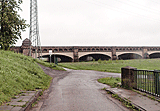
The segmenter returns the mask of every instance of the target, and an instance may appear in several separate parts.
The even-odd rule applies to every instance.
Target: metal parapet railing
[[[139,70],[135,69],[134,72],[134,88],[135,88],[137,89],[153,95],[160,97],[160,71],[158,70]]]

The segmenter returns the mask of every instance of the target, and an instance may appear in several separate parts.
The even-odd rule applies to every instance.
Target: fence
[[[134,83],[133,87],[137,89],[145,92],[148,93],[152,94],[156,96],[160,96],[160,71],[156,70],[153,71],[149,70],[139,70],[135,69],[133,70],[134,74]]]

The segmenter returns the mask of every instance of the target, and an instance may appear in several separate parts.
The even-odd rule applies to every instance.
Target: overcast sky
[[[38,0],[38,13],[40,37],[42,46],[160,46],[160,0]],[[26,19],[29,25],[30,13],[30,0],[23,0],[23,4],[21,6],[24,11],[20,13],[22,18]],[[29,38],[29,28],[25,30],[27,31],[22,33],[22,40],[19,40],[16,45],[20,46],[25,38]]]

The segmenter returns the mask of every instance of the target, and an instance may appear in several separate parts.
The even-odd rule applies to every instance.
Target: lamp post
[[[52,50],[49,50],[50,59],[50,63],[51,65],[51,60]]]
[[[56,61],[55,51],[55,49],[54,52],[54,67],[56,63]]]

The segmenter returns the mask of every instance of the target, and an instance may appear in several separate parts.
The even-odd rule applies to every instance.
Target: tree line
[[[0,0],[0,49],[9,50],[10,46],[14,45],[17,41],[19,39],[21,39],[21,32],[25,31],[25,29],[30,25],[26,24],[26,20],[22,19],[18,13],[18,11],[22,11],[22,8],[21,10],[20,6],[23,2],[23,0]]]

